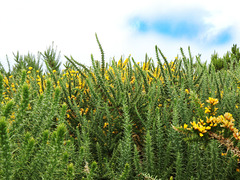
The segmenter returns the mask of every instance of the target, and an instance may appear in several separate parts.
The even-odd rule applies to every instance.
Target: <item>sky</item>
[[[54,45],[60,53],[62,65],[66,62],[64,55],[71,56],[79,62],[89,66],[91,65],[91,53],[97,61],[101,59],[101,54],[95,36],[96,32],[104,51],[106,63],[115,57],[116,61],[122,57],[126,58],[130,55],[138,62],[144,61],[146,53],[150,57],[156,62],[155,45],[159,47],[165,56],[169,61],[173,60],[177,56],[181,57],[180,47],[182,47],[187,57],[188,55],[188,46],[190,46],[192,55],[195,56],[201,54],[201,62],[210,62],[211,55],[216,51],[221,56],[231,49],[233,44],[239,44],[240,38],[240,22],[237,0],[220,1],[210,0],[150,0],[146,1],[136,0],[123,0],[119,1],[111,0],[90,0],[86,1],[78,0],[9,0],[8,1],[0,0],[0,62],[7,68],[6,55],[7,55],[11,65],[15,64],[13,53],[17,54],[17,50],[22,56],[30,53],[37,56],[37,53],[45,51],[54,41]]]

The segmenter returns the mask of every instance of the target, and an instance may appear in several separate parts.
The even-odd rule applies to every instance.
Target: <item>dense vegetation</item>
[[[164,179],[240,179],[238,160],[240,156],[238,149],[239,143],[238,129],[240,124],[240,88],[239,84],[240,80],[239,50],[235,47],[237,53],[229,52],[228,58],[220,58],[215,55],[210,64],[202,63],[199,56],[193,57],[188,48],[188,56],[181,48],[181,57],[177,57],[172,61],[168,61],[157,46],[155,47],[157,64],[146,55],[145,61],[139,63],[131,57],[117,61],[115,59],[106,63],[101,45],[97,39],[102,57],[101,61],[97,61],[91,55],[92,67],[87,67],[70,57],[66,57],[67,61],[64,65],[64,70],[60,70],[59,54],[52,46],[36,57],[30,54],[23,56],[15,54],[15,64],[7,71],[1,65],[0,85],[0,179]],[[224,63],[220,69],[217,61]],[[42,61],[47,66],[44,72]]]

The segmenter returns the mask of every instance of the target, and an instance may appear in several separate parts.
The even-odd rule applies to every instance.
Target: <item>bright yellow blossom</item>
[[[211,128],[212,127],[208,126],[204,129],[210,130]]]
[[[128,58],[124,61],[123,66],[124,67],[125,67],[129,60]]]
[[[216,99],[209,97],[209,99],[205,101],[207,102],[213,105],[219,104],[217,103],[219,102],[218,99]]]
[[[105,122],[103,128],[106,128],[109,124],[110,123]]]
[[[206,114],[211,112],[209,108],[207,107],[205,107],[205,112]]]

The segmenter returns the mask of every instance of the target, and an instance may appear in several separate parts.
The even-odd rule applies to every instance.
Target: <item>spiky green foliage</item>
[[[154,159],[153,161],[154,157],[153,159],[154,153],[153,155],[152,139],[149,131],[147,131],[146,136],[146,141],[145,139],[146,146],[145,144],[146,148],[145,150],[146,156],[145,154],[146,158],[145,171],[151,174],[153,174],[154,170]]]
[[[23,69],[29,69],[29,67],[31,67],[35,70],[37,70],[41,72],[43,72],[43,66],[41,62],[40,53],[38,53],[37,58],[32,54],[28,53],[27,55],[20,55],[19,51],[18,50],[16,54],[13,53],[14,57],[14,60],[16,63],[13,67],[12,71],[14,75],[14,72],[18,72]]]
[[[11,152],[10,145],[9,136],[7,132],[7,122],[5,118],[1,117],[0,122],[0,148],[1,152],[0,157],[1,157],[0,164],[1,169],[0,172],[0,177],[6,179],[6,180],[10,180],[11,179],[12,171],[12,167]]]
[[[223,55],[223,57],[222,58],[218,56],[218,55],[215,51],[213,55],[212,53],[211,60],[211,62],[215,68],[217,72],[219,70],[223,69],[228,69],[235,68],[238,63],[239,63],[240,57],[240,52],[238,46],[237,48],[237,44],[233,44],[231,51],[227,51],[227,53]]]
[[[101,52],[101,73],[102,77],[104,77],[105,69],[105,63],[104,52],[99,40],[97,35],[95,32],[95,35],[97,42],[99,46],[99,48]]]
[[[188,54],[180,48],[180,55],[172,61],[168,60],[157,46],[155,47],[157,63],[146,55],[144,62],[138,62],[130,56],[125,61],[122,56],[118,62],[113,59],[108,63],[105,62],[103,48],[95,35],[102,55],[101,62],[96,60],[91,56],[92,66],[87,67],[70,56],[66,58],[68,63],[61,73],[51,65],[51,61],[58,59],[56,51],[52,48],[48,49],[42,56],[46,61],[46,73],[37,70],[37,68],[21,65],[19,69],[8,74],[4,73],[0,74],[0,118],[1,140],[0,179],[116,179],[237,179],[238,175],[237,159],[229,150],[226,156],[227,149],[216,141],[201,137],[197,134],[190,134],[186,128],[189,128],[191,122],[210,117],[205,112],[207,105],[206,100],[210,97],[218,98],[217,113],[222,114],[229,111],[233,116],[237,127],[239,127],[240,99],[239,85],[240,77],[240,67],[237,61],[238,50],[236,46],[225,58],[222,70],[218,71],[213,63],[207,64],[201,62],[200,55],[195,58],[188,47]],[[234,141],[234,145],[238,146],[238,141]]]
[[[60,68],[61,64],[60,59],[60,52],[57,51],[57,48],[54,49],[54,42],[52,42],[52,45],[47,48],[48,49],[43,52],[40,52],[41,55],[45,63],[47,63],[52,70],[56,70],[59,74],[60,72]]]

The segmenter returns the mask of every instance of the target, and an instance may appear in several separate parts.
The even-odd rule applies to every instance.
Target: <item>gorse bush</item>
[[[16,70],[7,74],[5,70],[0,75],[0,179],[240,179],[238,163],[240,155],[239,150],[239,136],[240,90],[239,82],[240,66],[236,60],[218,72],[213,62],[209,65],[200,62],[200,56],[192,57],[189,47],[187,57],[181,48],[181,56],[169,62],[159,48],[155,46],[157,63],[146,55],[145,61],[140,63],[130,56],[125,59],[115,60],[105,63],[104,52],[96,35],[101,54],[101,60],[97,61],[91,56],[92,66],[88,67],[71,57],[66,57],[67,61],[64,70],[60,70],[56,51],[52,48],[41,54],[47,67],[46,73],[42,69],[42,64],[31,55],[25,56],[17,55],[19,63],[14,66]],[[237,59],[237,52],[235,56],[229,56],[230,60]]]
[[[231,51],[227,51],[227,52],[222,58],[218,56],[218,53],[214,52],[214,54],[212,54],[211,58],[211,62],[214,66],[216,70],[217,71],[222,69],[224,68],[228,70],[232,63],[233,68],[234,66],[235,68],[235,64],[238,63],[239,63],[240,57],[240,53],[239,49],[236,44],[233,44],[232,49],[231,47]]]

